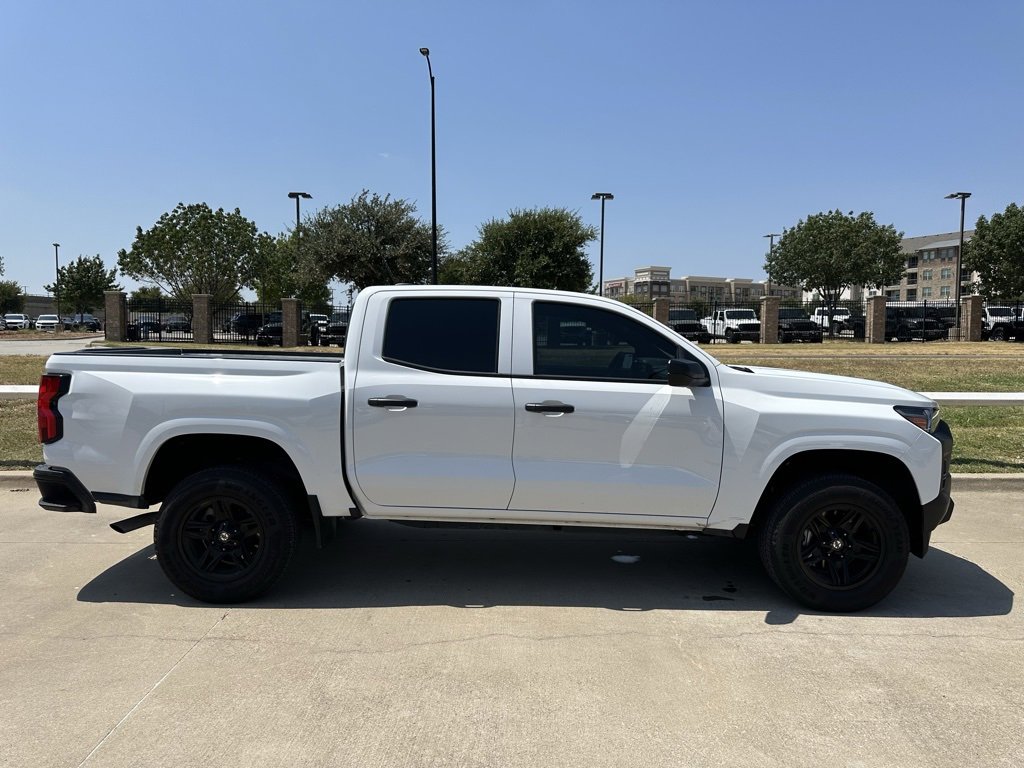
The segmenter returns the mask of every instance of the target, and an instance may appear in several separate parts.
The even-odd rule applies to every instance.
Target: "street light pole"
[[[774,249],[774,239],[782,235],[778,233],[769,233],[762,236],[770,239],[770,243],[768,255],[770,259]],[[769,268],[767,278],[766,295],[771,296],[771,279],[770,266]]]
[[[945,199],[959,199],[961,204],[960,219],[959,246],[956,264],[954,289],[955,313],[955,326],[958,330],[958,336],[961,324],[960,319],[960,303],[961,285],[962,255],[964,244],[965,206],[967,198],[971,197],[971,192],[956,192],[945,195]]]
[[[306,192],[289,192],[288,197],[295,200],[296,208],[296,224],[295,228],[296,236],[296,256],[295,260],[297,265],[299,261],[301,241],[300,228],[300,199],[312,199],[312,195]]]
[[[56,306],[56,311],[59,319],[61,314],[60,307],[59,284],[59,250],[60,244],[55,242],[53,244],[55,251],[55,271],[56,277],[54,287],[54,294]]]
[[[435,79],[432,73],[429,48],[424,47],[419,49],[420,53],[426,58],[431,90],[431,181],[432,189],[431,193],[432,207],[432,248],[431,281],[434,285],[438,284],[437,223],[436,201],[437,197],[436,190],[436,141],[435,118]]]
[[[605,201],[614,199],[614,195],[606,192],[593,193],[591,200],[601,200],[601,217],[600,240],[599,275],[599,295],[603,297],[603,263],[604,241]]]

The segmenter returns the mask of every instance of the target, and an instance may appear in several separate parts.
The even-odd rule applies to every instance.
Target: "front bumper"
[[[914,543],[913,552],[919,556],[923,556],[929,547],[931,534],[937,526],[950,520],[955,506],[951,496],[951,479],[950,468],[953,440],[951,432],[946,422],[940,420],[939,424],[934,433],[935,438],[939,440],[942,446],[942,474],[939,494],[931,501],[922,505],[921,510],[921,522],[920,535]]]
[[[39,505],[44,509],[65,512],[79,512],[96,513],[96,505],[93,497],[73,472],[65,468],[46,465],[37,465],[32,473],[40,493]]]

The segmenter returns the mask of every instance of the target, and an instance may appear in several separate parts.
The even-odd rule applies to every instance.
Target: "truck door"
[[[515,402],[515,438],[513,459],[516,481],[509,512],[530,510],[704,518],[709,515],[717,495],[722,465],[724,422],[717,387],[670,387],[667,382],[667,360],[688,355],[674,340],[638,320],[601,306],[522,297],[516,299],[516,316],[513,390]],[[561,329],[584,325],[591,343],[583,347],[569,343]]]
[[[513,491],[512,450],[514,418],[510,371],[511,295],[468,296],[436,294],[376,294],[367,305],[347,412],[354,423],[347,425],[355,484],[369,502],[375,506],[450,509],[506,509]]]

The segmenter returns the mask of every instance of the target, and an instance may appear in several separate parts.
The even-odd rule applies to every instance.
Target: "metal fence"
[[[258,330],[265,325],[282,322],[281,308],[279,302],[233,302],[213,304],[211,308],[211,320],[214,342],[221,343],[255,344]]]
[[[127,304],[128,319],[126,333],[127,341],[161,341],[192,342],[192,323],[193,305],[191,301],[180,301],[162,297],[157,299],[128,299]]]

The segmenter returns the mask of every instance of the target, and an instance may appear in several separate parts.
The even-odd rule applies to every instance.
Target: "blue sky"
[[[596,227],[601,210],[590,194],[608,190],[604,277],[619,277],[647,264],[671,265],[674,276],[697,274],[761,278],[767,234],[824,209],[867,210],[911,236],[957,230],[959,205],[942,197],[951,191],[969,190],[968,223],[1024,200],[1024,4],[1017,2],[603,2],[407,2],[4,2],[0,35],[0,249],[5,275],[37,294],[53,277],[53,241],[61,242],[61,261],[98,253],[113,267],[118,251],[180,201],[240,210],[263,230],[277,234],[295,220],[288,190],[310,191],[304,210],[345,202],[365,188],[414,201],[423,220],[430,219],[429,79],[420,46],[430,47],[437,89],[438,218],[456,249],[475,239],[480,223],[519,207],[556,206],[574,209]]]

